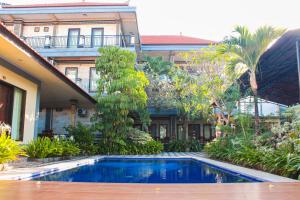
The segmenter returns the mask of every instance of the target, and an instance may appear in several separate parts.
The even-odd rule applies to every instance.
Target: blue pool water
[[[101,160],[92,165],[87,165],[61,172],[37,178],[33,180],[48,181],[82,182],[99,182],[122,183],[218,183],[256,182],[260,181],[248,177],[240,176],[240,175],[211,166],[202,162],[191,159],[140,159],[108,158],[107,159]]]

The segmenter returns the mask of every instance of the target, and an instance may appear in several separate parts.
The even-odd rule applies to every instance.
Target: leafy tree
[[[96,69],[101,78],[97,82],[98,86],[96,100],[97,98],[97,109],[94,118],[96,121],[96,126],[106,137],[109,146],[109,141],[118,140],[117,138],[121,138],[126,135],[126,134],[132,126],[134,121],[131,116],[136,113],[138,117],[140,117],[143,122],[148,121],[146,113],[147,95],[144,88],[149,84],[149,82],[144,73],[135,69],[136,55],[130,51],[115,47],[107,47],[99,49],[100,55],[96,61]]]
[[[186,62],[190,72],[194,74],[198,81],[198,91],[201,91],[203,98],[207,100],[201,103],[207,103],[206,107],[213,105],[218,109],[218,122],[221,124],[225,123],[227,126],[230,122],[230,118],[232,113],[236,107],[236,103],[240,96],[239,88],[236,79],[240,76],[242,72],[242,67],[238,70],[232,71],[228,65],[228,64],[234,56],[230,54],[220,54],[216,51],[219,45],[218,45],[207,48],[198,50],[198,51],[187,52],[182,54],[182,57]]]
[[[146,91],[148,95],[148,106],[153,107],[158,109],[169,108],[173,108],[175,107],[173,99],[173,88],[171,83],[170,72],[173,66],[172,62],[164,61],[162,57],[155,57],[145,56],[144,59],[144,63],[140,66],[142,71],[144,71],[146,75],[150,82],[151,83],[147,86]]]
[[[256,134],[259,134],[259,123],[258,102],[257,104],[258,98],[257,90],[258,88],[257,83],[256,76],[258,69],[259,60],[262,54],[266,51],[269,46],[274,40],[282,35],[285,31],[285,29],[270,27],[272,26],[263,26],[259,28],[252,34],[247,27],[243,26],[237,26],[234,30],[234,34],[225,39],[225,44],[218,50],[222,53],[226,53],[230,52],[236,55],[236,58],[232,62],[231,66],[234,67],[239,63],[243,63],[247,68],[248,73],[250,78],[250,84],[251,88],[254,98],[255,120],[255,130]]]
[[[208,113],[210,113],[210,108],[208,100],[204,95],[203,92],[199,86],[200,82],[199,81],[199,77],[191,72],[189,68],[177,66],[175,66],[171,72],[172,82],[174,89],[173,95],[173,99],[175,103],[175,106],[179,113],[178,113],[183,122],[184,127],[183,128],[184,133],[188,132],[188,120],[193,119],[206,118]]]
[[[145,73],[150,81],[150,85],[147,87],[147,91],[149,98],[148,105],[160,109],[176,108],[178,112],[179,117],[183,120],[184,124],[184,132],[188,131],[187,130],[187,123],[188,119],[197,118],[201,117],[205,108],[203,101],[204,100],[201,92],[198,87],[198,82],[197,77],[190,73],[188,69],[173,65],[173,64],[167,61],[163,61],[162,57],[144,57],[144,65],[142,65],[142,68]]]

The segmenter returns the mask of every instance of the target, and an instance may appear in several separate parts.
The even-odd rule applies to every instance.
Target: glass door
[[[17,88],[15,88],[14,91],[13,111],[12,122],[12,127],[11,138],[15,140],[22,140],[22,129],[21,125],[23,124],[22,121],[23,104],[24,92],[21,90]]]
[[[0,123],[5,123],[11,125],[12,110],[13,94],[13,87],[4,83],[0,81],[0,119]]]
[[[91,43],[91,47],[102,47],[103,45],[103,40],[104,34],[103,36],[104,30],[103,28],[92,28]]]
[[[69,29],[68,34],[67,42],[67,46],[68,48],[73,47],[77,47],[78,45],[80,33],[80,29]]]

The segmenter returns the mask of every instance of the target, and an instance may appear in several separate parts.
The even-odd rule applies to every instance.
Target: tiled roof
[[[145,36],[141,36],[141,44],[146,45],[207,45],[217,43],[214,41],[191,37],[179,35],[147,35]]]
[[[49,7],[74,7],[91,6],[127,6],[130,4],[126,3],[106,3],[88,2],[77,2],[73,3],[60,3],[42,4],[37,4],[19,5],[3,5],[2,8],[32,8]]]

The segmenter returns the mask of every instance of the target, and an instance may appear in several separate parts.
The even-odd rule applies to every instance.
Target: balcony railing
[[[110,46],[129,47],[134,46],[134,36],[128,35],[107,35],[95,36],[85,35],[81,35],[79,36],[53,36],[31,37],[24,37],[24,39],[31,47],[36,48],[97,48],[105,46]]]

